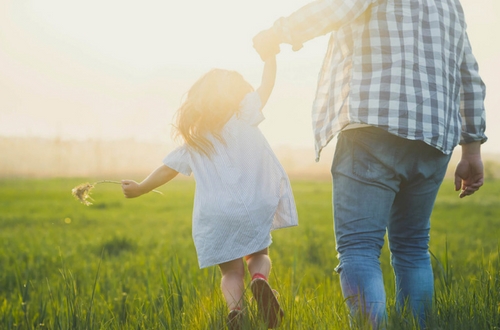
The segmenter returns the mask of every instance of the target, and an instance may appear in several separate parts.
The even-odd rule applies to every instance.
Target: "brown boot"
[[[266,280],[261,278],[256,278],[252,280],[250,285],[253,296],[257,303],[259,313],[267,324],[270,329],[278,328],[284,315],[284,313],[280,306],[279,302],[276,297],[272,289]]]
[[[242,311],[238,309],[235,309],[230,311],[227,317],[227,321],[228,329],[231,330],[240,330],[242,327],[242,323],[243,315]]]

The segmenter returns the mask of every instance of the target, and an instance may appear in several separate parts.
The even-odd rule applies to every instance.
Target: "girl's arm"
[[[262,109],[264,107],[268,100],[274,87],[276,75],[276,55],[266,58],[263,71],[261,84],[257,91],[260,97],[262,105]]]
[[[138,197],[153,190],[158,187],[168,182],[174,178],[178,173],[178,172],[164,165],[161,165],[155,170],[145,179],[141,183],[131,180],[122,180],[122,190],[126,198],[131,198]]]

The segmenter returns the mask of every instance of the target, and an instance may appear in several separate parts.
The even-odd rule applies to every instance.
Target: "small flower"
[[[82,203],[87,206],[92,205],[92,203],[88,200],[93,200],[90,196],[90,192],[94,187],[95,186],[89,183],[84,183],[77,186],[72,189],[72,195]]]
[[[77,199],[83,204],[87,206],[91,205],[93,204],[89,201],[93,201],[93,200],[90,196],[90,192],[97,184],[108,183],[117,184],[121,185],[121,182],[117,181],[107,180],[102,180],[92,183],[83,183],[77,186],[72,189],[72,195]],[[163,193],[157,190],[151,190],[154,192],[163,195]]]

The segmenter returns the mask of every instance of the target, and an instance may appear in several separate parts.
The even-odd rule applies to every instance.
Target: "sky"
[[[215,67],[239,71],[255,88],[260,82],[263,64],[253,49],[251,39],[258,32],[271,26],[278,17],[288,15],[309,1],[303,0],[260,0],[246,1],[224,0],[147,0],[143,1],[89,0],[84,1],[52,0],[2,0],[0,4],[0,136],[25,136],[82,140],[91,139],[132,139],[141,141],[170,143],[172,118],[186,92],[201,75]],[[298,52],[293,52],[290,46],[284,44],[278,58],[278,70],[275,88],[264,110],[266,120],[259,126],[273,146],[296,146],[313,148],[313,141],[310,114],[319,71],[329,37],[323,36],[310,41]],[[500,0],[462,0],[468,23],[468,32],[480,69],[480,73],[487,86],[487,134],[490,140],[482,147],[485,152],[500,153],[500,131],[496,128],[500,122],[500,43],[497,36],[500,31]]]

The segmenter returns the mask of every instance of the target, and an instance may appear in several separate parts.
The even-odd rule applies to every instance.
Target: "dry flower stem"
[[[88,183],[83,183],[77,186],[72,189],[72,195],[77,199],[83,204],[87,206],[92,205],[91,201],[93,201],[94,200],[90,197],[90,193],[93,188],[98,184],[107,183],[120,184],[121,186],[121,182],[117,181],[105,180],[100,180],[102,181],[98,181],[91,184],[87,182]],[[158,193],[163,195],[163,193],[157,190],[153,190],[153,192]]]

